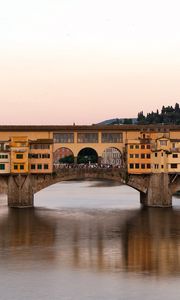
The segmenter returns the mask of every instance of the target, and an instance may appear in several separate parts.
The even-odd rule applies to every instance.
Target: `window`
[[[145,154],[141,154],[141,158],[144,159],[145,158]]]
[[[155,164],[155,169],[158,169],[159,167],[159,165],[157,164]]]
[[[14,166],[14,170],[18,170],[18,165],[16,163]]]
[[[32,153],[30,155],[29,153],[29,158],[33,158],[34,159],[38,158],[38,154]]]
[[[155,157],[159,156],[158,155],[156,151],[155,153]]]
[[[5,170],[5,164],[0,164],[0,170]]]
[[[7,159],[8,157],[8,155],[6,155],[2,154],[1,156],[0,154],[0,159]]]
[[[49,167],[48,164],[44,164],[44,168],[46,171]]]
[[[50,154],[42,154],[42,158],[50,158]]]
[[[146,154],[146,158],[150,159],[151,157],[151,155],[150,154]]]
[[[145,169],[145,164],[141,164],[141,168],[144,169]]]
[[[135,154],[135,158],[139,158],[139,154]]]
[[[98,133],[93,133],[87,132],[89,133],[78,133],[77,139],[78,143],[98,143]]]
[[[147,169],[150,169],[151,167],[151,165],[149,164],[147,164]]]
[[[132,157],[135,155],[131,154],[129,156],[130,158],[134,158]]]
[[[161,152],[161,156],[163,157],[163,152]]]
[[[50,158],[50,154],[46,153],[47,154],[43,154],[37,153],[39,154],[32,153],[30,155],[29,153],[29,158],[37,159],[44,158],[42,159],[46,158]]]
[[[145,149],[145,145],[141,145],[141,149]]]
[[[163,146],[167,146],[167,140],[160,140],[160,145]]]
[[[69,133],[66,132],[62,133],[54,133],[54,143],[74,143],[74,133]]]
[[[122,143],[123,138],[122,137],[122,133],[117,133],[111,132],[105,133],[107,132],[102,132],[102,143]]]
[[[37,166],[38,170],[41,170],[42,168],[42,164],[38,164]]]
[[[172,169],[177,168],[177,164],[171,164],[171,168],[174,168]]]
[[[139,145],[135,145],[135,149],[139,149]]]
[[[174,158],[178,158],[178,154],[173,154],[172,157]]]
[[[39,144],[41,143],[37,144],[32,144],[30,145],[30,149],[50,149],[50,144],[45,144],[43,143]]]
[[[135,147],[132,145],[130,145],[130,149],[133,149]]]
[[[162,170],[164,167],[164,165],[161,165]]]
[[[16,154],[16,159],[23,159],[23,154]]]
[[[20,170],[24,170],[24,165],[21,164],[20,166]]]
[[[134,168],[134,164],[129,164],[129,168],[132,169]]]
[[[135,168],[138,169],[139,169],[139,164],[135,164]]]
[[[147,144],[146,147],[146,149],[150,149],[150,144]]]
[[[31,170],[35,170],[36,167],[35,164],[31,164]]]

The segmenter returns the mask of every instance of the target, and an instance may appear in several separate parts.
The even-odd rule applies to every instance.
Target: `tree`
[[[156,112],[147,113],[147,115],[145,116],[143,115],[143,111],[140,112],[139,111],[137,120],[138,124],[155,124],[159,123],[170,124],[180,124],[180,107],[178,103],[176,103],[174,109],[173,106],[169,106],[165,107],[163,104],[161,111],[161,114],[157,108]]]
[[[178,103],[176,103],[175,106],[175,112],[177,112],[175,113],[180,112],[180,108]]]
[[[140,125],[141,123],[145,122],[145,115],[144,117],[143,111],[140,111],[138,114],[137,121]]]
[[[123,124],[132,124],[133,123],[131,118],[125,118],[123,122]]]

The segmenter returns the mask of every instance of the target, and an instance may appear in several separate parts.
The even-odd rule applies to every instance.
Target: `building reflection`
[[[0,222],[0,260],[7,260],[29,259],[35,259],[39,260],[43,259],[50,260],[54,260],[55,257],[54,254],[53,246],[55,242],[55,235],[56,227],[55,223],[51,222],[40,216],[38,214],[34,209],[7,209],[5,214],[1,215]]]
[[[98,271],[116,271],[133,272],[159,276],[170,275],[179,275],[180,269],[180,212],[176,212],[171,209],[166,210],[162,209],[143,209],[139,211],[123,211],[112,214],[112,216],[91,216],[91,219],[87,217],[84,222],[80,217],[78,220],[70,221],[71,225],[64,220],[61,228],[65,229],[67,238],[63,239],[64,231],[59,241],[60,245],[57,249],[59,263],[64,263],[72,267],[92,269]],[[67,230],[70,225],[71,230]]]
[[[180,270],[180,212],[169,209],[162,209],[150,208],[148,209],[143,209],[133,218],[128,221],[125,226],[125,232],[123,240],[124,261],[127,271],[139,271],[150,274],[163,275],[172,275],[179,274]]]
[[[139,210],[85,210],[57,210],[33,209],[19,210],[13,209],[7,210],[6,214],[0,214],[0,259],[1,263],[16,261],[20,263],[29,261],[31,263],[35,261],[40,261],[51,265],[69,268],[82,269],[88,269],[92,271],[105,272],[133,272],[159,276],[171,275],[172,276],[179,275],[180,271],[180,211],[175,211],[172,209],[163,209],[151,208]]]

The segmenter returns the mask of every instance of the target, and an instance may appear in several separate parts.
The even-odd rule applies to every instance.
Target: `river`
[[[179,299],[180,290],[179,286],[180,278],[180,198],[173,198],[173,209],[148,208],[142,208],[139,203],[139,193],[131,188],[113,183],[109,181],[70,181],[54,185],[36,194],[34,209],[8,209],[6,197],[1,195],[0,204],[0,299],[5,300],[95,300],[119,300],[124,299],[145,300],[174,300]]]

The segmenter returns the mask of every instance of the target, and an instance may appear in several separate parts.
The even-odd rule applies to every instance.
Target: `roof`
[[[28,142],[31,144],[52,144],[53,143],[53,139],[36,139],[38,140],[32,140]]]
[[[171,142],[180,142],[180,139],[170,139]]]
[[[46,131],[50,132],[71,131],[96,131],[100,130],[107,131],[140,131],[144,132],[153,131],[157,132],[157,131],[161,132],[176,131],[180,131],[180,125],[169,125],[159,124],[141,125],[132,124],[128,125],[0,125],[0,132],[33,132],[38,131],[42,132]]]

